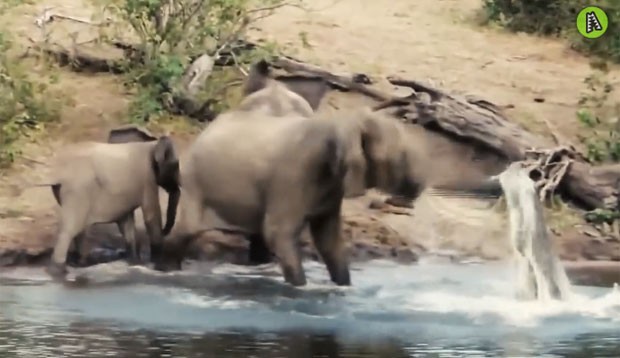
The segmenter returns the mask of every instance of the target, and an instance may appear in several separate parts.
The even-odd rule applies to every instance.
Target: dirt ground
[[[445,0],[425,1],[393,0],[388,3],[368,0],[312,0],[310,12],[287,7],[258,24],[251,34],[254,39],[274,40],[283,45],[291,55],[336,71],[365,73],[377,80],[383,89],[396,91],[384,78],[390,74],[424,81],[449,92],[474,94],[500,105],[515,105],[507,114],[530,130],[547,136],[552,130],[565,141],[577,144],[576,136],[579,130],[575,117],[579,95],[584,87],[582,80],[591,72],[588,59],[569,50],[564,42],[525,35],[504,33],[496,29],[476,27],[473,20],[482,0]],[[0,174],[0,246],[3,250],[26,249],[34,253],[48,250],[53,244],[56,227],[55,204],[48,188],[28,188],[29,184],[45,179],[45,165],[40,164],[60,146],[68,142],[103,139],[107,130],[123,120],[129,100],[119,80],[109,75],[84,75],[58,70],[59,82],[52,87],[74,102],[63,108],[62,123],[52,126],[24,147],[25,159],[20,160],[11,171]],[[504,215],[488,208],[489,204],[472,200],[440,199],[423,196],[416,202],[415,209],[396,214],[368,208],[369,202],[380,194],[371,192],[366,197],[345,202],[346,234],[369,242],[369,247],[404,247],[416,252],[442,252],[459,256],[474,256],[491,259],[505,258],[509,253]],[[588,237],[570,209],[563,208],[561,214],[549,213],[556,235],[556,243],[563,258],[571,260],[620,260],[620,243]],[[19,7],[9,17],[22,44],[29,37],[36,37],[39,32],[33,22],[45,7],[60,6],[54,10],[68,15],[88,17],[90,11],[83,0],[50,0]],[[443,139],[433,139],[436,173],[444,172],[445,168],[459,169],[470,152],[465,148],[448,144]],[[53,23],[52,39],[66,43],[69,33],[78,31],[78,41],[87,41],[94,36],[90,26],[69,22]],[[351,107],[363,106],[366,102],[348,95],[331,93],[324,102],[321,111],[325,114],[333,114]],[[173,125],[166,128],[180,146],[187,142]],[[611,73],[612,82],[617,82],[620,72],[616,67]],[[308,40],[310,48],[301,46],[300,33]],[[534,102],[535,97],[545,97],[544,103]]]

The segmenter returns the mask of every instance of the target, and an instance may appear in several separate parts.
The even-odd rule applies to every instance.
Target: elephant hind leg
[[[284,215],[274,215],[270,212],[266,216],[263,229],[267,244],[272,248],[280,264],[284,277],[285,281],[294,286],[303,286],[307,284],[305,273],[302,266],[302,262],[301,251],[299,245],[299,239],[304,223],[304,219],[296,220],[291,220]]]
[[[52,255],[52,259],[48,268],[48,273],[54,277],[58,278],[66,274],[66,265],[67,255],[71,244],[74,238],[80,234],[87,225],[88,207],[84,207],[88,201],[88,197],[83,197],[79,195],[65,197],[64,204],[60,209],[61,219],[60,230],[58,236]]]
[[[126,242],[126,250],[128,257],[128,262],[132,265],[136,265],[141,263],[141,259],[140,255],[141,249],[139,244],[136,239],[135,231],[135,227],[134,212],[132,211],[116,222],[120,231]]]
[[[250,244],[249,245],[249,251],[248,260],[250,264],[264,264],[272,262],[272,254],[270,250],[267,246],[264,237],[260,234],[254,234],[249,237]]]
[[[341,233],[341,223],[340,210],[330,213],[314,217],[309,220],[310,229],[314,242],[316,248],[325,263],[331,279],[335,283],[340,286],[350,286],[351,282],[346,249]]]
[[[85,236],[84,232],[79,233],[72,241],[69,248],[67,258],[67,264],[78,266],[86,266],[86,256],[84,252],[84,244]]]

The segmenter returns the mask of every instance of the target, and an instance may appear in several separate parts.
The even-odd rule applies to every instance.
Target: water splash
[[[13,280],[46,277],[42,267],[36,271],[26,268],[0,273],[0,303],[3,307],[0,318],[15,319],[33,326],[63,324],[76,321],[89,321],[121,327],[194,332],[246,329],[268,332],[283,332],[291,330],[334,332],[340,336],[365,341],[369,337],[388,337],[401,339],[424,338],[429,342],[460,341],[473,348],[480,342],[495,341],[510,333],[542,342],[557,342],[586,334],[592,334],[617,340],[617,328],[620,321],[620,291],[601,287],[575,286],[573,295],[567,300],[531,301],[515,300],[511,292],[513,269],[504,262],[487,262],[480,264],[456,264],[424,259],[416,266],[402,265],[389,261],[377,260],[352,265],[354,287],[341,288],[329,283],[329,277],[323,265],[316,262],[303,262],[310,284],[302,288],[292,287],[283,281],[277,265],[241,266],[227,264],[214,266],[192,265],[180,275],[164,275],[150,269],[119,264],[103,264],[76,272],[88,271],[92,279],[83,287],[64,287],[56,283],[36,281],[27,286]],[[519,356],[534,356],[523,352]]]
[[[419,293],[408,299],[408,306],[428,312],[457,314],[469,317],[475,324],[496,323],[517,327],[539,327],[545,324],[545,321],[552,321],[566,317],[596,319],[609,320],[620,324],[620,293],[616,290],[597,297],[591,297],[584,294],[571,293],[570,298],[561,301],[557,300],[539,301],[541,300],[521,301],[496,293],[486,293],[482,295],[470,294],[456,295],[452,292],[441,290],[433,290]]]
[[[552,246],[541,203],[535,187],[522,163],[516,161],[496,177],[499,181],[505,195],[509,213],[510,231],[510,239],[514,251],[517,268],[517,297],[523,299],[536,299],[544,301],[551,299],[567,299],[571,293],[570,283],[563,267]]]
[[[556,333],[562,332],[566,324],[573,329],[589,330],[583,324],[590,322],[595,325],[597,320],[614,324],[620,323],[620,292],[617,287],[604,294],[603,290],[580,287],[565,300],[517,300],[509,293],[512,286],[510,268],[501,262],[471,265],[422,262],[412,272],[411,268],[379,260],[364,265],[356,279],[356,286],[343,290],[332,285],[315,284],[309,287],[292,289],[288,294],[282,295],[282,291],[265,292],[263,288],[261,296],[241,297],[237,294],[217,295],[180,290],[170,297],[175,302],[188,306],[226,310],[234,307],[251,309],[255,311],[288,312],[296,317],[302,314],[325,319],[345,320],[354,325],[364,322],[387,322],[403,324],[435,324],[438,316],[456,326],[462,317],[481,333],[486,326],[502,327],[539,328],[553,325]],[[235,267],[231,265],[219,269],[211,274],[229,278],[247,278],[249,273],[258,274],[266,269],[257,270],[251,267]],[[304,263],[313,281],[321,282],[327,279],[321,266],[314,263]],[[268,278],[284,285],[279,277]]]

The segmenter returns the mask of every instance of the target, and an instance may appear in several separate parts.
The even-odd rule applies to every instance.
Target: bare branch
[[[231,57],[232,57],[236,67],[246,78],[248,76],[248,72],[239,62],[235,54],[234,55],[234,51],[231,51]]]
[[[308,11],[308,9],[303,6],[302,5],[289,2],[285,2],[281,3],[265,7],[257,8],[246,11],[246,14],[250,14],[260,12],[271,12],[284,7],[293,7]]]
[[[44,27],[45,23],[50,23],[57,19],[63,19],[95,26],[104,26],[110,24],[113,20],[108,16],[104,21],[97,23],[91,21],[87,19],[72,16],[68,15],[64,15],[59,13],[52,13],[50,10],[56,7],[52,7],[50,8],[46,8],[40,16],[35,19],[35,24],[40,28]]]

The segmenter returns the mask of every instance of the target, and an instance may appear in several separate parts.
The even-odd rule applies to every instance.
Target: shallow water
[[[324,267],[316,263],[305,263],[310,284],[301,290],[284,284],[275,266],[248,267],[225,265],[211,267],[195,265],[187,271],[165,274],[139,267],[129,268],[122,263],[106,264],[79,270],[91,280],[85,285],[65,286],[50,282],[41,269],[21,268],[0,273],[0,356],[5,357],[397,357],[527,356],[619,357],[620,353],[620,293],[609,287],[573,286],[574,297],[568,302],[518,302],[513,299],[514,273],[508,263],[456,264],[424,260],[419,265],[405,266],[379,261],[355,265],[352,274],[354,287],[338,288],[329,283]]]

